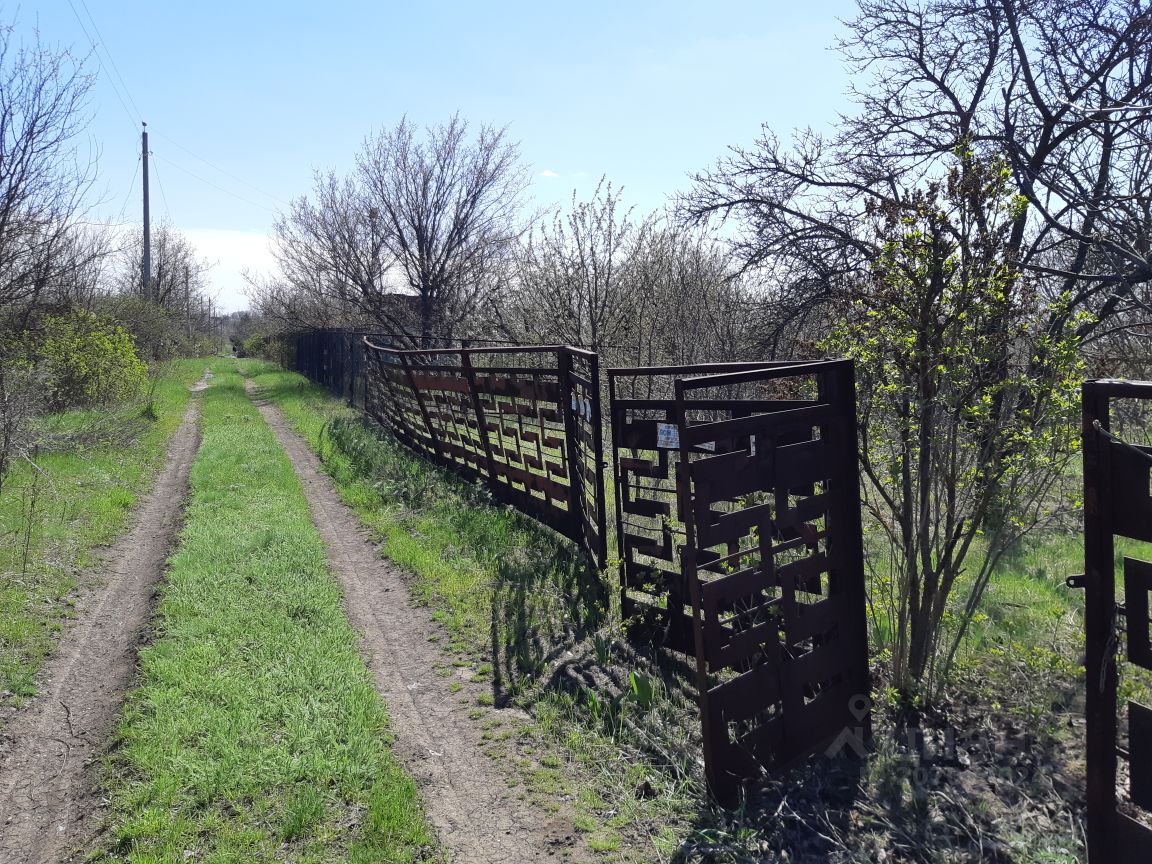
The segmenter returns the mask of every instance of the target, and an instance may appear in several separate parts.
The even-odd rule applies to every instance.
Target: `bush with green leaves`
[[[49,400],[54,408],[89,407],[134,398],[141,392],[147,377],[147,365],[139,358],[133,338],[120,324],[109,318],[78,310],[61,315],[44,318],[39,329],[26,337],[26,356],[46,371]]]

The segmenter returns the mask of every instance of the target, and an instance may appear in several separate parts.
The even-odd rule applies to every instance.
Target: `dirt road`
[[[256,400],[261,412],[288,453],[303,484],[317,528],[327,547],[330,564],[344,591],[346,615],[361,637],[361,649],[388,707],[396,739],[394,750],[421,787],[429,817],[455,864],[501,864],[539,861],[584,860],[571,820],[539,811],[514,797],[503,774],[484,753],[480,725],[466,716],[470,710],[434,671],[446,658],[431,638],[441,633],[427,610],[414,605],[398,568],[382,558],[355,514],[345,506],[312,450],[289,426],[276,407]]]
[[[186,414],[167,451],[165,465],[152,488],[136,510],[130,530],[104,553],[101,585],[79,601],[76,622],[62,636],[56,655],[43,667],[37,697],[14,717],[0,739],[0,860],[6,864],[54,864],[71,860],[76,848],[85,842],[101,810],[98,795],[98,764],[136,671],[136,650],[150,623],[155,587],[161,576],[180,527],[190,468],[198,447],[198,399],[192,398]],[[205,381],[192,389],[203,389]]]

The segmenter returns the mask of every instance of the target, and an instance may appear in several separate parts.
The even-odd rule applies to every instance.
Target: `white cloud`
[[[180,229],[194,247],[198,258],[206,260],[210,267],[207,277],[211,293],[216,295],[222,312],[237,311],[248,307],[249,302],[244,293],[246,285],[242,275],[243,271],[254,273],[270,273],[276,266],[269,250],[270,236],[264,233],[234,230],[206,229]]]
[[[538,176],[542,177],[551,178],[559,177],[560,175],[554,171],[548,170],[543,170]]]

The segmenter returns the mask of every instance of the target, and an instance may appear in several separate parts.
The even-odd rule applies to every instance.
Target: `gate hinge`
[[[1086,574],[1076,574],[1066,578],[1065,583],[1068,588],[1077,589],[1084,589],[1086,586]]]

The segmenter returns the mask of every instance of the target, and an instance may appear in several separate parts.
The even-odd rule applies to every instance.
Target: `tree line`
[[[30,429],[37,415],[73,407],[98,407],[140,396],[149,365],[176,356],[215,350],[215,329],[207,283],[208,267],[183,234],[166,224],[152,230],[151,273],[143,275],[143,238],[139,231],[88,220],[97,165],[81,148],[93,82],[82,57],[42,45],[37,35],[18,34],[14,25],[0,26],[0,487],[13,460],[31,457],[36,438]]]

